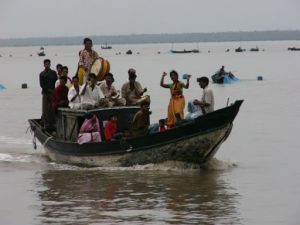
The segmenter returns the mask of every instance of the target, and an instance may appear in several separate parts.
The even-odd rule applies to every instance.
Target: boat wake
[[[39,163],[41,162],[40,157],[36,157],[36,155],[26,154],[16,154],[0,153],[0,163],[12,163],[16,162],[29,163]]]
[[[237,167],[237,163],[233,162],[219,160],[215,158],[210,160],[208,164],[203,167],[196,164],[189,163],[176,161],[167,161],[162,163],[156,164],[137,165],[130,167],[84,167],[66,164],[61,164],[53,162],[49,162],[48,165],[52,167],[53,169],[58,170],[80,170],[99,171],[103,171],[107,172],[112,171],[158,171],[175,172],[179,173],[184,172],[197,172],[204,169],[205,170],[218,171],[225,170]]]

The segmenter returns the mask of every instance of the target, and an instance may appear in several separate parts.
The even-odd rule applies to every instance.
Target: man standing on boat
[[[201,99],[201,100],[196,99],[192,101],[189,101],[188,106],[188,113],[186,117],[186,119],[194,119],[201,115],[203,115],[211,112],[214,111],[214,95],[212,90],[208,88],[209,80],[207,77],[199,77],[201,78],[197,78],[197,81],[202,89],[203,89],[203,93]]]
[[[84,84],[87,79],[87,77],[89,73],[90,68],[92,64],[99,56],[97,52],[92,49],[93,43],[91,39],[89,38],[85,38],[84,41],[84,49],[80,51],[79,56],[79,62],[78,66],[84,69],[84,72],[83,82]],[[80,77],[79,79],[81,79]]]
[[[57,79],[57,75],[55,71],[51,69],[51,62],[49,59],[45,59],[44,62],[44,67],[45,69],[41,72],[39,76],[40,86],[42,89],[42,115],[41,119],[45,129],[49,131],[53,131],[55,129],[53,125],[54,125],[55,121],[54,114],[52,107],[52,97],[53,91],[55,87],[55,83]]]
[[[136,74],[136,70],[131,68],[131,69],[128,70],[128,77],[129,81],[124,84],[123,85],[121,90],[122,94],[122,98],[125,98],[126,100],[126,105],[130,106],[137,105],[141,104],[142,102],[146,102],[150,103],[150,96],[148,95],[143,96],[143,95],[147,90],[147,88],[142,88],[141,84],[137,81],[136,80],[137,75]]]

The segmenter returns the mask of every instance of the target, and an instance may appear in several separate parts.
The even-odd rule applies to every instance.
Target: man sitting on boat
[[[92,73],[91,72],[88,76],[87,82],[85,84],[82,88],[80,95],[81,97],[81,108],[84,109],[91,109],[101,107],[107,107],[108,105],[108,100],[104,98],[102,98],[101,90],[100,90],[99,86],[96,85],[97,81],[96,75]]]
[[[121,90],[122,94],[122,98],[125,98],[126,100],[126,105],[129,106],[138,105],[142,103],[142,102],[146,102],[150,103],[150,96],[147,95],[143,96],[143,95],[147,90],[147,88],[142,88],[141,84],[137,81],[136,80],[137,75],[136,74],[136,70],[131,68],[131,69],[128,70],[128,74],[129,76],[128,79],[130,80],[123,85]]]
[[[53,93],[52,100],[52,106],[54,111],[55,111],[60,107],[68,107],[68,92],[69,90],[67,86],[66,85],[67,79],[65,76],[61,76],[59,79],[60,84],[59,85],[59,86],[55,88]]]
[[[69,106],[72,109],[80,109],[81,107],[81,100],[80,91],[80,87],[79,83],[78,78],[77,76],[74,76],[72,80],[72,84],[73,84],[69,90],[68,94]]]
[[[149,110],[149,102],[145,102],[145,101],[141,103],[141,107],[139,111],[134,115],[133,120],[131,126],[131,133],[133,138],[134,138],[147,135],[150,123],[149,118],[150,111]]]
[[[101,83],[100,88],[104,96],[108,101],[108,105],[109,107],[118,106],[122,106],[126,105],[126,101],[125,98],[120,98],[120,94],[119,93],[112,84],[113,84],[114,80],[113,74],[109,73],[105,75],[105,81]]]
[[[203,93],[201,99],[201,100],[196,99],[188,102],[188,113],[186,117],[186,119],[194,119],[200,116],[210,112],[214,111],[214,95],[212,90],[208,88],[209,80],[207,77],[201,77],[196,79],[198,80],[197,81],[202,89],[203,89]]]
[[[180,113],[179,114],[182,120],[184,117],[185,99],[183,95],[183,88],[189,88],[189,82],[191,75],[188,75],[186,84],[178,80],[178,73],[174,70],[170,72],[170,77],[173,82],[174,83],[169,84],[165,84],[164,81],[165,76],[167,76],[167,74],[165,71],[163,74],[160,82],[160,86],[164,88],[169,88],[171,92],[171,97],[168,108],[168,128],[171,128],[175,126],[176,120],[176,113]]]

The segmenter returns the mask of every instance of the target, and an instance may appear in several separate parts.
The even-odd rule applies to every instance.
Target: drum
[[[98,80],[102,81],[107,73],[109,73],[110,69],[110,64],[108,60],[101,58],[97,58],[92,64],[89,72],[92,73],[94,73],[97,77]]]

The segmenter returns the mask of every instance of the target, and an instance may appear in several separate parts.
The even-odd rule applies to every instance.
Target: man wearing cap
[[[114,78],[112,73],[109,73],[105,75],[105,81],[101,83],[100,88],[104,96],[108,101],[108,105],[109,107],[118,106],[122,106],[126,105],[126,101],[125,98],[120,98],[119,90],[118,92],[115,87],[112,85],[114,81]]]
[[[147,88],[142,88],[141,84],[137,81],[136,80],[137,75],[136,74],[136,70],[131,68],[131,69],[128,70],[128,79],[130,80],[123,85],[121,90],[122,94],[122,98],[125,98],[126,100],[126,104],[127,106],[138,105],[142,103],[143,102],[149,102],[150,104],[150,96],[147,95],[143,96],[143,95],[147,90]]]
[[[194,119],[201,115],[209,113],[213,111],[214,111],[214,95],[212,90],[208,88],[209,80],[207,77],[199,77],[201,78],[197,78],[197,81],[202,89],[203,89],[203,93],[201,99],[201,100],[196,99],[188,102],[188,115],[187,113],[186,119]]]

